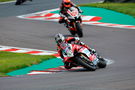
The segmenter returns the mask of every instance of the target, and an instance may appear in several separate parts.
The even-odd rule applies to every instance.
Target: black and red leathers
[[[82,13],[82,10],[73,3],[71,2],[70,1],[69,5],[65,5],[63,1],[60,6],[60,18],[59,23],[64,23],[64,19],[67,15],[67,10],[71,7],[76,7],[78,9],[79,13]]]

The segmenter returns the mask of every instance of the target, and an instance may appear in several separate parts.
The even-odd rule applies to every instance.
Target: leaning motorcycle
[[[82,26],[81,22],[82,24],[81,15],[76,7],[71,7],[67,10],[67,14],[65,20],[65,25],[73,36],[76,34],[80,37],[83,37]]]
[[[69,62],[71,62],[75,65],[77,66],[81,66],[87,69],[87,70],[94,71],[98,68],[105,68],[107,64],[107,63],[104,58],[102,58],[97,54],[98,53],[94,54],[89,50],[85,47],[78,45],[69,44],[65,44],[60,47],[63,48],[62,55],[63,55],[65,60]],[[76,47],[80,48],[76,51],[75,47]]]

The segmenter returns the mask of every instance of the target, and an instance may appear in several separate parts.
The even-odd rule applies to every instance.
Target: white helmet
[[[59,44],[65,41],[65,37],[61,34],[59,33],[55,35],[55,40],[57,44]]]

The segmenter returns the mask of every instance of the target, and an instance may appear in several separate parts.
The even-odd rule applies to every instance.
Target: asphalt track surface
[[[62,72],[54,74],[44,75],[40,75],[28,76],[26,75],[22,76],[10,77],[6,77],[0,78],[0,90],[135,90],[135,58],[134,60],[135,52],[135,30],[127,29],[112,28],[96,26],[91,26],[85,25],[83,26],[84,36],[81,40],[83,41],[90,46],[96,49],[100,54],[106,58],[114,60],[114,63],[108,66],[104,69],[100,69],[93,72],[86,71]],[[39,11],[47,10],[50,9],[57,8],[61,0],[35,0],[32,3],[28,2],[20,6],[15,6],[14,3],[4,4],[0,5],[0,44],[3,45],[13,46],[27,48],[44,49],[56,51],[56,45],[54,39],[54,35],[58,33],[59,32],[65,35],[70,35],[69,33],[64,26],[59,24],[55,22],[39,21],[26,20],[17,18],[16,16],[24,14],[33,13]],[[91,2],[90,0],[79,0],[74,3],[86,3]]]

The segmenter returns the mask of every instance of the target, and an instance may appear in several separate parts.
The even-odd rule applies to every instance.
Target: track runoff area
[[[4,51],[18,53],[22,53],[34,55],[52,55],[56,57],[56,59],[50,60],[52,59],[48,60],[49,63],[53,62],[54,63],[54,67],[52,64],[52,68],[49,67],[48,69],[45,65],[45,69],[43,70],[35,70],[29,71],[26,73],[25,74],[28,75],[32,75],[47,74],[53,74],[61,72],[65,72],[78,71],[84,71],[85,69],[81,67],[75,67],[69,70],[68,70],[64,68],[62,60],[56,51],[42,50],[36,49],[24,48],[18,47],[6,46],[0,45],[0,51]],[[9,75],[14,76],[20,75],[17,73],[22,72],[24,72],[22,71],[26,69],[22,69],[21,71],[21,69],[17,71],[10,72]],[[114,63],[114,60],[108,59],[106,58],[105,60],[107,61],[107,65],[109,65]],[[59,60],[58,62],[60,62],[60,64],[56,66],[55,67],[55,62],[57,63],[57,61],[55,60]],[[23,74],[21,74],[21,75],[25,75]],[[32,69],[32,66],[31,67]]]

